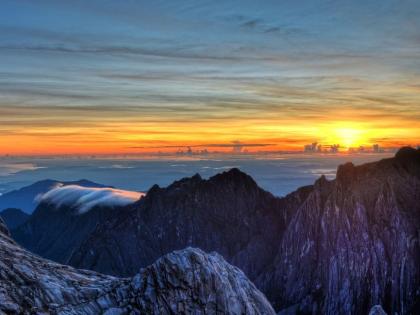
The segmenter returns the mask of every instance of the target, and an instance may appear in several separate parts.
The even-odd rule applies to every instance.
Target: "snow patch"
[[[53,189],[42,195],[37,197],[38,201],[43,202],[51,203],[57,206],[65,205],[77,208],[79,214],[87,212],[97,206],[105,206],[109,207],[120,206],[125,206],[138,200],[146,194],[138,192],[122,190],[110,188],[98,188],[84,187],[76,185],[70,185],[66,186],[60,186]]]

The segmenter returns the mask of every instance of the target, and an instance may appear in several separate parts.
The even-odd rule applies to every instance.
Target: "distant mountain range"
[[[240,270],[230,265],[218,254],[207,254],[198,249],[189,248],[163,256],[151,265],[141,270],[132,278],[117,278],[83,270],[78,270],[43,259],[20,248],[11,238],[6,227],[0,217],[0,314],[53,314],[68,315],[91,314],[117,315],[128,314],[231,314],[275,315],[274,311],[262,293],[258,291]]]
[[[236,168],[205,180],[198,175],[175,182],[166,188],[154,185],[142,199],[130,205],[110,210],[98,208],[90,213],[78,214],[67,207],[41,203],[30,220],[11,232],[17,241],[34,252],[79,267],[119,276],[131,276],[163,255],[191,246],[200,248],[207,252],[216,251],[230,263],[240,268],[270,300],[279,314],[368,314],[373,306],[381,305],[388,314],[415,314],[420,312],[420,151],[410,148],[403,148],[392,158],[359,166],[348,163],[338,168],[336,179],[329,181],[323,176],[310,186],[303,187],[283,198],[278,198],[260,188],[251,177]],[[78,242],[66,244],[66,240],[78,236]],[[64,258],[59,255],[65,246],[69,247]],[[380,311],[382,307],[376,306],[373,311]]]
[[[37,206],[39,202],[36,197],[45,193],[55,187],[59,185],[76,185],[86,187],[108,187],[103,185],[83,179],[78,181],[74,181],[64,182],[55,180],[47,179],[48,180],[43,180],[17,190],[14,190],[0,195],[0,211],[4,209],[11,208],[16,208],[21,210],[26,213],[31,214]]]

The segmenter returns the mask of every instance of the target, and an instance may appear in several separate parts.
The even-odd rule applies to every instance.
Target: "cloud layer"
[[[79,214],[85,213],[97,206],[108,207],[124,206],[139,200],[145,193],[108,188],[92,188],[75,185],[70,185],[68,186],[61,186],[51,190],[39,197],[39,201],[44,202],[51,203],[57,206],[65,205],[77,208]]]

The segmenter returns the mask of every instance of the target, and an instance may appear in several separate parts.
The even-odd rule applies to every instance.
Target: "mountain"
[[[12,231],[13,238],[27,249],[44,257],[62,263],[67,263],[72,254],[95,228],[100,223],[116,215],[120,211],[124,211],[120,206],[126,205],[139,199],[144,194],[135,192],[126,191],[110,188],[85,187],[74,185],[68,185],[66,186],[59,186],[50,190],[40,198],[40,203],[33,213],[24,224],[20,225]]]
[[[21,248],[11,239],[6,227],[0,218],[0,314],[107,314],[256,314],[275,315],[274,311],[262,293],[258,291],[240,270],[230,265],[218,254],[207,254],[197,249],[188,248],[165,255],[149,266],[140,270],[138,274],[131,278],[116,278],[51,262],[34,255]]]
[[[153,187],[144,198],[120,214],[100,224],[79,249],[75,251],[70,261],[73,265],[112,274],[128,275],[167,252],[187,246],[196,246],[208,251],[217,251],[229,262],[241,268],[282,314],[365,314],[376,304],[381,304],[387,313],[410,314],[419,308],[420,288],[420,249],[419,245],[420,215],[420,151],[404,147],[392,158],[359,166],[348,163],[339,167],[336,179],[331,181],[322,176],[314,185],[302,188],[284,198],[277,198],[259,188],[249,176],[235,169],[203,181],[198,175],[174,183],[166,188]]]
[[[20,209],[24,212],[30,214],[34,211],[38,204],[37,196],[44,194],[48,191],[59,185],[65,186],[68,185],[77,185],[85,187],[107,187],[100,184],[95,183],[84,179],[77,181],[63,182],[49,179],[45,180],[39,181],[31,185],[15,190],[0,195],[0,210],[8,208],[16,208]]]
[[[9,208],[2,211],[0,211],[0,217],[2,218],[9,229],[13,229],[21,225],[27,221],[30,216],[26,213],[19,209],[13,208]]]
[[[327,314],[364,314],[373,304],[381,304],[388,314],[414,314],[419,312],[420,286],[420,247],[419,243],[420,221],[420,150],[405,148],[399,151],[394,158],[358,166],[348,163],[338,168],[336,180],[329,182],[323,177],[316,182],[312,192],[296,211],[279,245],[273,264],[275,270],[271,273],[266,273],[263,277],[278,284],[277,290],[270,293],[270,298],[279,305],[287,305],[308,313],[315,310]]]
[[[381,307],[389,314],[414,314],[420,312],[420,247],[419,243],[420,225],[420,151],[410,148],[403,148],[392,158],[358,166],[348,163],[338,168],[336,179],[329,181],[323,176],[310,186],[303,187],[283,198],[278,198],[259,188],[253,179],[236,168],[205,180],[198,175],[180,180],[165,188],[154,185],[139,202],[124,207],[99,222],[92,231],[84,235],[79,247],[73,248],[69,263],[74,266],[120,276],[131,276],[163,255],[190,246],[200,248],[207,252],[216,251],[230,263],[240,268],[270,300],[279,314],[368,314],[370,310],[377,312]]]
[[[156,185],[149,190],[144,198],[108,220],[99,225],[82,247],[72,257],[71,264],[78,265],[83,268],[92,269],[106,273],[126,276],[134,274],[138,268],[147,265],[168,252],[190,246],[198,247],[206,251],[216,251],[233,264],[238,266],[248,274],[261,272],[270,262],[272,254],[281,238],[277,231],[281,231],[285,224],[287,216],[276,216],[280,201],[269,193],[260,189],[251,177],[235,169],[215,176],[205,181],[198,175],[178,181],[166,188],[161,188]]]

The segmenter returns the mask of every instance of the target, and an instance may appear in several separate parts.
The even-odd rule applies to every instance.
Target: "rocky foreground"
[[[108,315],[129,314],[276,314],[262,293],[258,291],[240,270],[230,265],[218,254],[206,254],[200,250],[191,248],[171,253],[160,258],[153,264],[140,270],[138,274],[131,278],[117,278],[54,263],[34,255],[19,247],[10,237],[8,230],[0,218],[0,314],[104,314]]]

